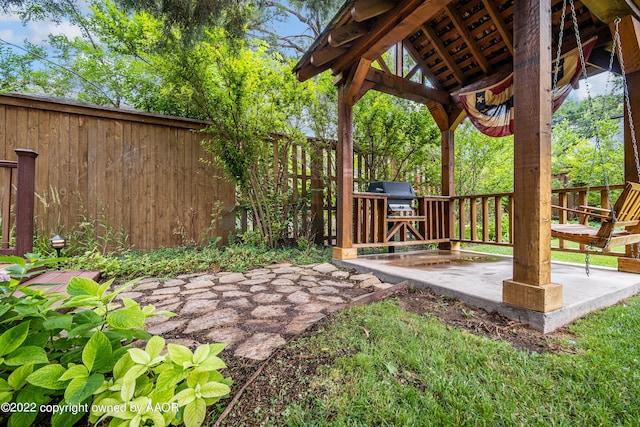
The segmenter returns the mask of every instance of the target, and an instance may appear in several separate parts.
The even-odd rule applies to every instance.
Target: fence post
[[[311,177],[311,207],[312,223],[311,230],[314,236],[314,242],[318,245],[322,245],[325,239],[324,232],[324,186],[322,177],[323,171],[323,151],[316,142],[312,142],[311,165],[310,169]]]
[[[18,167],[16,205],[16,255],[22,256],[26,253],[32,252],[33,248],[34,227],[35,191],[35,163],[38,153],[32,150],[24,149],[15,149],[18,159]]]

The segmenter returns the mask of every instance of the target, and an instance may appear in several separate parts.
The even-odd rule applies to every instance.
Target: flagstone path
[[[178,315],[172,318],[162,315],[147,319],[148,333],[164,336],[168,342],[176,342],[193,348],[204,343],[226,342],[228,346],[225,351],[236,356],[264,361],[278,347],[285,344],[288,339],[302,332],[328,314],[374,291],[389,288],[392,284],[384,283],[371,274],[354,274],[338,269],[331,263],[297,266],[289,264],[280,264],[241,273],[224,272],[183,275],[173,279],[145,279],[137,283],[131,290],[120,295],[138,301],[142,306],[152,304],[159,310],[168,310]]]

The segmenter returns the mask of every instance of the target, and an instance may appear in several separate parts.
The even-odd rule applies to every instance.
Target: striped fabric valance
[[[513,104],[513,72],[507,78],[487,88],[459,94],[461,103],[475,127],[488,136],[501,137],[513,134],[514,113]],[[579,49],[575,48],[561,57],[559,63],[557,88],[553,91],[553,112],[557,110],[567,97],[582,74],[582,68],[579,56]],[[597,39],[593,37],[583,45],[583,51],[586,61],[589,57]]]

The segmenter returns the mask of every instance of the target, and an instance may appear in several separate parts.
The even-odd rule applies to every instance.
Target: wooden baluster
[[[489,204],[488,197],[482,197],[481,201],[482,203],[481,210],[482,208],[482,238],[483,242],[489,242]]]
[[[494,205],[495,213],[494,211],[495,227],[495,241],[498,243],[502,243],[503,239],[502,234],[502,197],[497,195],[494,199]]]
[[[477,241],[477,207],[476,202],[477,204],[476,198],[470,198],[470,226],[471,236],[470,236],[472,241]]]
[[[459,199],[459,239],[462,241],[466,240],[466,199]]]

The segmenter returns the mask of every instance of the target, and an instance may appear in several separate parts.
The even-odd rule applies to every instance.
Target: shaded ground
[[[256,425],[255,419],[269,419],[273,415],[279,414],[288,405],[305,395],[308,389],[304,379],[313,376],[319,366],[331,364],[331,358],[305,353],[304,347],[288,346],[279,350],[266,362],[250,361],[246,359],[222,355],[229,367],[224,373],[233,377],[235,385],[233,389],[236,394],[260,368],[260,373],[252,380],[247,393],[238,400],[233,409],[219,425],[229,426]],[[567,329],[560,329],[552,334],[543,334],[530,328],[526,325],[512,321],[495,313],[490,313],[450,298],[438,296],[429,291],[411,289],[395,296],[400,306],[406,311],[423,315],[427,314],[437,317],[452,328],[460,328],[493,340],[507,341],[516,349],[542,353],[574,352],[571,348],[559,345],[560,338],[572,336]],[[316,332],[320,324],[316,324],[302,335],[309,336]]]

